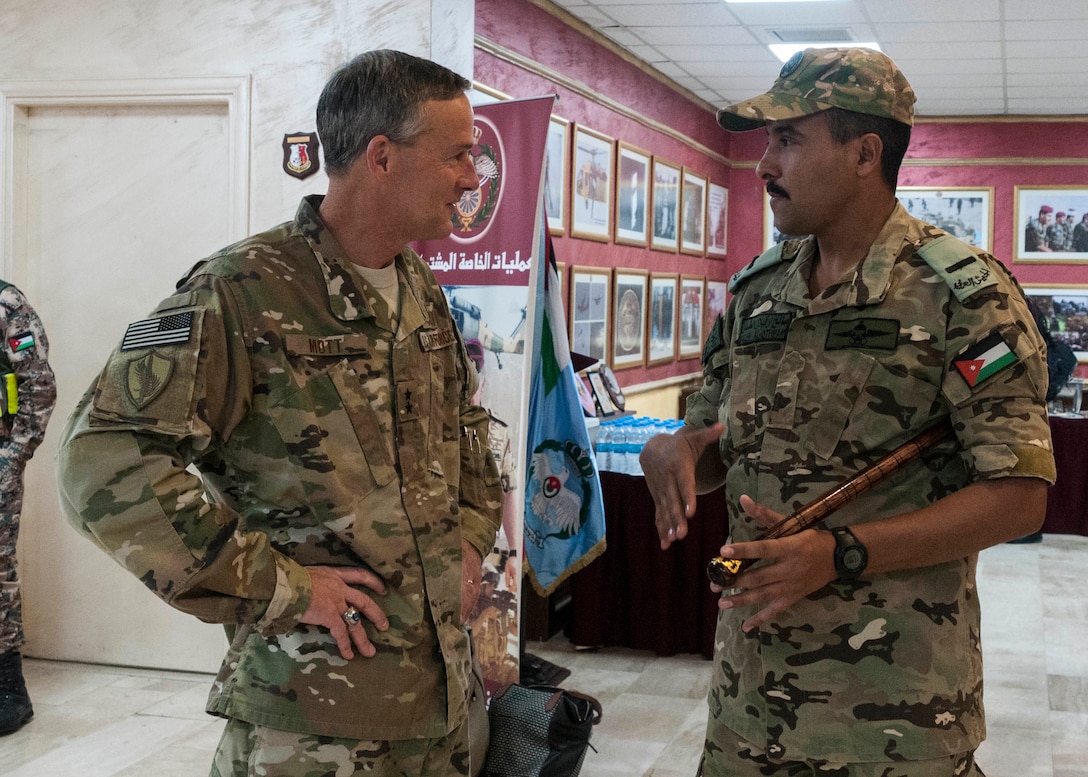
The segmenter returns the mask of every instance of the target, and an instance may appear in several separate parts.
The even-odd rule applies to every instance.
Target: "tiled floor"
[[[989,777],[1088,777],[1088,538],[1048,534],[1040,544],[998,546],[982,553],[979,583],[983,602],[986,697],[990,731],[978,758]],[[0,738],[0,772],[9,777],[204,777],[223,725],[202,712],[211,676],[194,674],[27,660],[25,668],[36,712],[34,720],[17,734]],[[596,695],[606,711],[592,738],[595,752],[589,752],[581,777],[693,777],[702,741],[709,663],[695,656],[664,658],[629,650],[576,651],[562,638],[529,646],[530,652],[572,670],[564,686]]]

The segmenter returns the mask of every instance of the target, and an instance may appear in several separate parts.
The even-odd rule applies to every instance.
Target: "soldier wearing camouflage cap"
[[[713,326],[703,350],[704,386],[689,399],[683,431],[650,440],[641,455],[663,548],[685,536],[698,493],[725,486],[731,534],[721,552],[727,559],[761,559],[721,593],[707,736],[699,772],[706,777],[777,774],[848,774],[852,777],[981,775],[973,754],[984,735],[979,603],[973,578],[979,550],[1038,530],[1055,472],[1044,398],[1047,380],[1044,345],[1014,278],[998,260],[909,215],[894,195],[913,120],[914,91],[891,59],[868,49],[806,50],[789,61],[768,93],[724,108],[717,119],[726,130],[764,129],[769,143],[756,171],[770,197],[776,230],[801,237],[776,245],[732,277],[730,306]],[[949,424],[952,435],[831,515],[825,525],[776,539],[761,539],[766,528],[819,497],[923,431]]]
[[[134,322],[65,427],[58,460],[59,484],[70,522],[168,603],[201,619],[224,624],[231,644],[208,700],[208,712],[228,719],[211,771],[217,777],[357,774],[438,777],[470,774],[468,711],[472,686],[469,640],[464,624],[478,596],[482,562],[499,528],[502,493],[488,444],[488,413],[471,401],[478,381],[436,277],[406,243],[449,235],[456,202],[479,184],[469,152],[475,142],[466,79],[432,62],[390,50],[359,55],[333,75],[318,100],[317,123],[330,180],[327,195],[304,197],[293,220],[219,251],[193,269],[147,319]]]

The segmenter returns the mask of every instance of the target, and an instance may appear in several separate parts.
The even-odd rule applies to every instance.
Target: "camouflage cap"
[[[782,68],[778,78],[766,94],[725,107],[716,114],[719,124],[728,131],[744,131],[763,127],[766,121],[797,118],[835,107],[850,111],[888,118],[912,126],[916,96],[908,81],[892,60],[881,52],[865,48],[809,48],[794,55]]]

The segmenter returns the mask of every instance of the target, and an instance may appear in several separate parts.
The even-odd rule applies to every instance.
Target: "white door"
[[[20,549],[28,656],[47,658],[214,672],[227,646],[221,627],[199,622],[167,606],[66,522],[60,509],[55,484],[55,459],[60,431],[129,323],[142,318],[174,289],[176,281],[199,259],[229,242],[228,109],[223,105],[192,105],[43,106],[27,108],[25,152],[26,175],[17,177],[16,210],[26,212],[14,225],[17,240],[25,237],[27,261],[11,280],[23,289],[43,320],[50,343],[50,362],[57,376],[58,401],[45,441],[28,467]]]

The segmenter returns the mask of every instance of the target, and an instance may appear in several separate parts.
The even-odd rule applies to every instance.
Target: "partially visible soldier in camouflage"
[[[1080,252],[1088,252],[1088,211],[1081,216],[1081,221],[1074,226],[1072,251]]]
[[[1050,220],[1053,208],[1047,205],[1042,205],[1037,217],[1029,220],[1025,230],[1025,251],[1046,252],[1052,252],[1049,240]]]
[[[0,349],[0,520],[0,735],[10,734],[25,725],[34,715],[22,672],[21,652],[24,642],[20,587],[17,567],[16,552],[23,493],[23,470],[43,438],[56,400],[54,375],[47,360],[48,342],[41,321],[22,293],[12,285],[0,279],[0,334],[4,341]]]
[[[487,441],[488,413],[471,402],[477,380],[436,278],[406,243],[448,236],[456,202],[479,185],[469,153],[474,135],[467,80],[432,62],[390,50],[361,55],[332,75],[317,104],[317,126],[330,179],[327,195],[304,197],[293,220],[227,248],[198,265],[148,318],[133,324],[66,426],[58,463],[60,489],[72,523],[168,603],[203,620],[225,624],[231,646],[210,694],[207,711],[229,719],[210,774],[214,776],[351,774],[439,776],[469,774],[471,666],[465,621],[478,595],[482,561],[499,528],[502,493]]]
[[[916,95],[889,58],[869,49],[809,49],[786,64],[771,92],[721,110],[718,122],[729,131],[765,128],[769,145],[756,170],[771,197],[776,229],[805,237],[773,247],[733,277],[731,306],[714,324],[703,351],[704,386],[689,399],[683,432],[650,440],[642,457],[663,548],[684,535],[698,494],[725,485],[731,532],[722,556],[764,560],[738,576],[736,588],[722,592],[702,776],[825,774],[912,777],[979,775],[973,754],[984,736],[979,604],[974,573],[979,550],[1038,530],[1044,516],[1047,485],[1056,477],[1044,400],[1047,378],[1043,343],[1015,280],[996,259],[909,215],[894,197],[899,166],[908,145]],[[954,435],[830,516],[827,531],[815,528],[775,540],[759,540],[766,527],[822,495],[925,429],[950,422]]]

